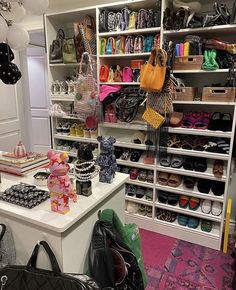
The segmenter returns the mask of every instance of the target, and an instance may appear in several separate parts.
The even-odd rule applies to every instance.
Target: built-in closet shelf
[[[150,149],[150,150],[155,148],[153,147],[151,147],[151,148],[144,144],[138,144],[126,142],[124,140],[124,142],[117,140],[115,144],[113,145],[116,147],[121,147],[133,149],[145,150]]]
[[[52,100],[50,101],[60,101],[67,102],[71,102],[75,100],[75,96],[73,95],[51,95],[50,99]]]
[[[53,118],[62,119],[73,120],[80,121],[81,120],[81,123],[83,119],[79,119],[81,118],[75,116],[71,116],[65,115],[67,116],[60,117],[56,116],[52,116]]]
[[[125,85],[123,86],[128,85],[140,85],[140,82],[100,82],[100,85]]]
[[[175,154],[187,156],[204,157],[204,158],[213,159],[227,160],[229,159],[229,155],[227,154],[223,154],[210,152],[204,151],[188,150],[180,148],[169,148],[168,146],[167,151],[167,152],[171,154]]]
[[[134,196],[125,195],[125,200],[127,201],[131,201],[136,203],[143,204],[151,206],[153,205],[153,201],[150,201],[146,200],[145,196],[142,198],[138,198]]]
[[[213,71],[199,70],[195,70],[191,69],[193,70],[173,70],[173,73],[176,74],[188,74],[190,73],[195,74],[202,73],[206,74],[219,73],[228,73],[229,69],[218,69]]]
[[[154,188],[154,184],[152,183],[145,182],[137,180],[133,180],[129,179],[126,181],[126,183],[138,186],[150,188]]]
[[[136,58],[148,57],[150,56],[150,52],[146,53],[137,53],[123,54],[119,54],[103,55],[99,55],[100,58],[131,58],[138,57]]]
[[[155,204],[156,207],[159,208],[167,210],[169,210],[173,211],[177,213],[184,214],[195,217],[198,217],[203,219],[207,219],[213,221],[220,222],[222,217],[221,216],[215,216],[211,214],[206,214],[202,212],[200,207],[196,210],[191,210],[187,208],[182,208],[177,205],[178,206],[172,206],[168,204],[161,203],[157,201]]]
[[[57,139],[62,140],[75,141],[89,143],[93,143],[98,144],[98,143],[97,139],[90,138],[80,137],[70,136],[68,135],[54,134],[54,138]]]
[[[164,186],[157,183],[156,185],[156,189],[181,195],[184,195],[191,196],[203,199],[207,199],[213,201],[218,201],[223,203],[224,201],[224,195],[220,196],[218,196],[214,195],[212,191],[210,190],[211,191],[207,194],[199,192],[196,185],[195,186],[192,190],[187,188],[182,184],[176,188],[168,186]]]
[[[117,159],[117,164],[127,166],[134,168],[139,168],[143,169],[154,170],[155,168],[155,166],[154,165],[144,164],[144,163],[139,161],[139,162],[126,161],[126,160]]]
[[[208,105],[217,106],[215,105],[220,106],[234,106],[235,104],[235,102],[217,102],[201,101],[185,101],[175,100],[174,99],[173,104],[190,105]]]
[[[182,29],[177,31],[173,30],[164,30],[163,32],[164,36],[169,37],[167,38],[174,37],[175,37],[192,34],[194,35],[196,33],[199,35],[203,35],[207,34],[208,35],[213,34],[215,35],[219,33],[219,36],[221,36],[222,32],[225,36],[225,34],[229,34],[229,35],[236,32],[236,25],[234,24],[229,24],[227,25],[218,25],[209,27],[197,28],[192,28]]]
[[[55,149],[56,152],[67,152],[68,156],[73,157],[77,157],[77,153],[75,152],[64,150],[59,150]]]
[[[140,130],[144,131],[148,129],[148,128],[147,124],[139,124],[123,123],[113,123],[105,122],[99,125],[102,127],[107,128],[125,129],[132,130]]]
[[[98,36],[101,37],[108,37],[112,36],[127,35],[143,34],[147,34],[156,33],[160,32],[161,27],[153,27],[151,28],[141,29],[137,29],[121,31],[102,32],[98,33]]]
[[[125,216],[128,217],[134,217],[141,220],[146,221],[152,222],[153,221],[152,217],[147,217],[147,216],[136,213],[137,214],[129,214],[126,210],[125,212]],[[130,223],[129,221],[128,223]]]
[[[194,170],[192,171],[190,170],[186,170],[182,168],[164,167],[159,164],[157,164],[156,168],[158,172],[166,172],[172,174],[177,174],[185,176],[189,176],[194,177],[206,179],[215,180],[224,182],[226,179],[226,175],[221,176],[223,177],[222,178],[218,178],[214,176],[213,172],[212,174],[213,168],[213,162],[208,162],[207,166],[207,170],[204,172],[199,172]],[[226,170],[225,165],[224,168],[224,174],[225,174]]]
[[[174,128],[169,127],[168,129],[168,133],[182,134],[185,135],[196,135],[203,136],[216,137],[227,138],[231,138],[232,134],[232,132],[214,131],[209,130],[193,129],[184,128],[180,127]]]
[[[51,63],[50,65],[49,63],[49,67],[75,67],[79,65],[79,63],[54,63],[56,64]]]

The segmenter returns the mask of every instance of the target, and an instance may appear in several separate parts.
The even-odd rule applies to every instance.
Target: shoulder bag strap
[[[2,230],[0,234],[0,240],[1,242],[6,231],[6,225],[1,223],[0,225],[2,228]]]

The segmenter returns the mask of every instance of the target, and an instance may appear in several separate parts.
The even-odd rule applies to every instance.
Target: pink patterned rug
[[[231,286],[233,274],[233,263],[234,261],[230,254],[223,254],[222,252],[214,250],[179,240],[174,239],[169,237],[144,230],[140,230],[142,241],[142,248],[145,266],[148,277],[148,286],[145,290],[228,290],[232,289]]]

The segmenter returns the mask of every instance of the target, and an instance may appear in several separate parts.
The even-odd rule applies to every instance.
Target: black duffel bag
[[[62,273],[59,266],[55,256],[51,249],[46,241],[42,241],[36,245],[31,256],[27,265],[25,266],[7,266],[1,269],[0,270],[0,289],[7,290],[99,290],[99,288],[94,280],[85,275],[73,274],[66,274]],[[36,268],[36,264],[40,245],[42,245],[49,257],[51,264],[52,271],[48,270],[40,269]]]

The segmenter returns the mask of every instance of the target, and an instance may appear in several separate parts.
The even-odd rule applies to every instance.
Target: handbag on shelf
[[[129,54],[134,52],[134,37],[132,36],[128,36],[125,41],[125,54]]]
[[[57,33],[56,38],[52,43],[50,46],[49,59],[50,63],[62,63],[63,61],[62,49],[63,45],[63,41],[65,37],[65,34],[63,30],[61,29],[59,29]]]
[[[85,52],[84,52],[81,59],[79,66],[79,72],[75,88],[75,94],[74,109],[76,113],[80,114],[81,117],[86,117],[89,115],[93,115],[96,113],[97,101],[97,85],[95,77],[94,79],[93,67],[91,57],[89,53]],[[86,58],[87,56],[87,65],[85,73],[84,71],[83,73],[82,68],[84,61],[85,56]]]
[[[123,36],[118,36],[115,41],[115,54],[124,54],[125,52],[125,37]]]
[[[63,50],[63,63],[77,63],[77,58],[75,45],[74,40],[73,38],[67,38],[69,39],[64,39],[63,43],[63,47],[62,52]]]
[[[127,66],[128,67],[124,67],[123,70],[123,76],[122,78],[123,82],[132,82],[133,80],[132,70],[131,68]]]
[[[87,52],[91,55],[96,55],[96,49],[97,51],[96,44],[96,25],[94,17],[90,16],[91,15],[86,15],[83,20],[79,25],[79,27],[82,37],[85,50]]]
[[[77,62],[79,62],[85,49],[83,41],[82,35],[79,28],[79,24],[80,23],[76,22],[74,24],[74,38],[75,46],[76,50]]]
[[[120,66],[118,65],[117,65],[114,75],[114,81],[117,82],[122,82],[123,80],[123,73]]]
[[[154,41],[153,48],[160,48],[160,34],[156,34],[154,38]]]
[[[143,52],[151,52],[152,48],[153,50],[154,44],[154,37],[153,35],[149,35],[145,37],[144,40],[144,45]]]
[[[8,290],[26,290],[30,289],[34,290],[38,289],[43,290],[63,290],[67,289],[76,290],[98,290],[100,289],[95,281],[86,275],[80,274],[66,274],[62,272],[59,266],[56,258],[53,252],[50,247],[46,241],[41,241],[36,245],[28,262],[26,266],[10,265],[0,269],[0,279],[1,289]],[[46,252],[49,258],[51,265],[52,270],[48,270],[40,269],[36,267],[37,260],[40,246],[42,246]]]
[[[115,54],[116,49],[115,40],[113,37],[109,37],[107,40],[106,47],[106,54],[109,55]]]
[[[165,50],[155,48],[152,51],[149,59],[148,62],[141,67],[140,78],[141,83],[140,86],[142,90],[149,92],[160,92],[162,89],[165,80],[166,70],[167,58],[167,54]]]
[[[109,66],[107,65],[102,65],[100,69],[100,75],[99,75],[101,83],[102,82],[106,82],[108,81],[109,71]]]
[[[129,24],[128,28],[129,30],[133,30],[137,28],[136,27],[137,17],[138,13],[134,11],[130,13],[129,20]]]
[[[110,32],[115,31],[117,26],[117,22],[116,13],[112,11],[109,11],[108,14],[108,31]]]
[[[129,8],[126,7],[122,9],[121,12],[122,16],[121,25],[121,30],[123,31],[128,30],[129,26],[129,20],[130,14],[131,12]]]
[[[141,35],[139,35],[135,37],[134,44],[134,53],[142,53],[144,48],[144,37]]]
[[[114,74],[115,74],[112,66],[110,66],[109,71],[108,78],[107,82],[111,82],[109,83],[114,82]]]
[[[143,29],[147,28],[148,15],[148,11],[145,9],[140,9],[138,13],[137,20],[137,29]]]
[[[100,43],[99,41],[100,49],[100,55],[105,55],[106,51],[106,46],[107,42],[106,38],[100,38]]]
[[[99,16],[99,32],[108,32],[108,10],[106,9],[102,9],[101,11],[100,9]]]

